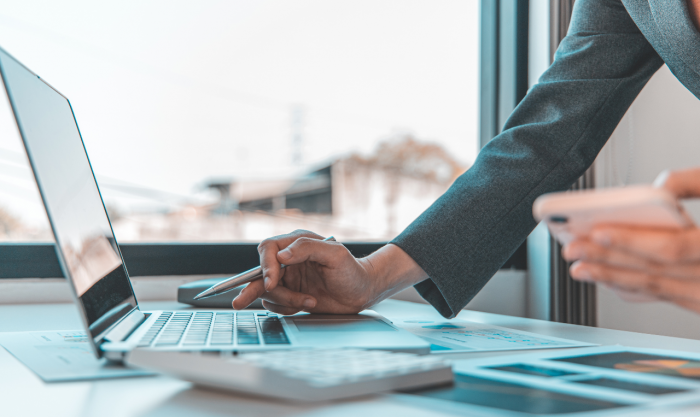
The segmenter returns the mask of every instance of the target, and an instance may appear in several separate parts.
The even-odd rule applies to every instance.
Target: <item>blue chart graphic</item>
[[[450,330],[441,332],[443,338],[471,345],[485,340],[496,341],[507,344],[515,344],[523,346],[545,346],[562,345],[559,342],[543,338],[533,337],[500,329],[459,330],[457,329],[465,329],[465,327],[450,325],[444,325],[442,326],[422,326],[425,328],[429,328],[437,330]]]
[[[459,326],[446,324],[444,325],[437,325],[421,326],[422,328],[431,329],[441,330],[442,329],[462,329],[466,328],[463,326]]]
[[[527,332],[463,320],[437,321],[409,319],[398,325],[423,338],[430,343],[432,351],[450,351],[454,352],[534,349],[579,346],[587,346],[591,344],[534,334]]]

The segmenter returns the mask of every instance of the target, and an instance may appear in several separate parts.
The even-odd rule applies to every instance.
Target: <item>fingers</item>
[[[258,280],[250,283],[246,286],[232,302],[232,307],[237,310],[243,309],[247,307],[264,293],[265,291],[262,280]]]
[[[694,168],[692,169],[673,171],[665,171],[660,174],[655,181],[653,185],[662,187],[668,190],[678,198],[687,198],[700,196],[700,168]]]
[[[270,303],[288,308],[294,309],[298,311],[311,309],[315,307],[317,303],[316,299],[312,296],[291,290],[283,286],[279,286],[272,291],[263,294],[262,299]]]
[[[317,305],[317,300],[312,296],[297,292],[291,290],[282,286],[279,286],[270,292],[265,291],[261,281],[255,281],[244,288],[238,296],[232,302],[233,309],[240,310],[245,309],[254,301],[259,298],[263,298],[263,306],[270,310],[282,314],[293,314],[300,311],[313,309]],[[273,307],[274,308],[267,308],[266,302]]]
[[[337,242],[326,242],[316,239],[303,237],[296,240],[277,254],[277,260],[282,263],[290,265],[301,263],[307,261],[312,261],[324,266],[332,267],[341,261],[344,255],[350,255],[349,251],[341,244]]]
[[[603,247],[589,241],[581,240],[577,240],[565,246],[562,250],[562,254],[565,259],[570,262],[581,260],[593,263],[605,264],[616,267],[645,271],[652,274],[669,276],[679,278],[691,278],[700,277],[700,263],[660,263],[625,252],[615,249]]]
[[[254,301],[259,298],[274,305],[275,312],[280,312],[282,307],[287,311],[292,311],[297,312],[303,310],[308,310],[314,308],[317,304],[317,300],[312,296],[295,291],[282,285],[278,286],[270,291],[265,291],[264,284],[260,279],[247,285],[232,302],[233,308],[239,310],[246,308]],[[283,313],[286,314],[294,314],[292,313]],[[289,284],[285,282],[285,285]]]
[[[587,240],[576,240],[562,247],[562,255],[567,261],[572,262],[578,260],[585,260],[598,263],[606,263],[611,265],[628,267],[633,268],[642,268],[646,267],[648,262],[626,252],[623,252],[614,248],[607,248]]]
[[[292,315],[297,313],[302,310],[289,307],[287,307],[275,304],[268,301],[263,301],[263,307],[268,310],[275,313],[283,315]]]
[[[671,301],[676,303],[682,300],[700,302],[700,279],[682,279],[652,274],[641,271],[618,268],[606,265],[578,261],[571,266],[571,275],[576,279],[582,281],[603,283],[612,285],[622,291],[644,293],[665,300]]]
[[[606,248],[615,249],[659,263],[687,263],[700,261],[700,229],[695,228],[683,230],[651,229],[606,226],[596,228],[591,234],[590,241]]]
[[[270,290],[274,289],[278,284],[283,275],[283,271],[280,267],[280,263],[277,258],[278,252],[291,244],[299,238],[305,238],[322,239],[322,237],[312,232],[304,230],[297,230],[289,234],[277,236],[263,240],[258,247],[263,275],[263,281],[265,289]]]

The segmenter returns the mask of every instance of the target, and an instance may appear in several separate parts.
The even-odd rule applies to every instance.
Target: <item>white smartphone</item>
[[[537,198],[533,206],[533,215],[537,221],[546,221],[552,235],[564,245],[575,238],[588,235],[594,226],[606,224],[659,228],[670,228],[675,229],[691,227],[693,223],[676,198],[666,190],[650,186],[632,186],[632,187],[562,192],[546,194]]]

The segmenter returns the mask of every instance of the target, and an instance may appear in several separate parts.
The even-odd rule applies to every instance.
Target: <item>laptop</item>
[[[220,351],[227,352],[264,351],[300,348],[347,347],[425,353],[429,353],[429,344],[422,339],[393,325],[389,320],[371,311],[355,315],[325,315],[303,314],[286,317],[262,310],[200,310],[142,311],[136,299],[126,266],[116,240],[70,104],[68,99],[0,48],[0,71],[5,89],[48,216],[56,243],[56,253],[64,275],[69,282],[89,341],[96,356],[122,362],[127,353],[137,348],[173,351]]]

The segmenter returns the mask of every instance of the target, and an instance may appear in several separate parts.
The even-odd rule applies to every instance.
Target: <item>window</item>
[[[479,2],[458,0],[290,1],[121,2],[117,5],[72,0],[60,2],[30,0],[4,5],[0,30],[1,46],[70,98],[119,242],[217,241],[255,241],[302,227],[346,241],[385,241],[395,236],[447,189],[452,180],[474,161],[478,147]],[[16,132],[0,136],[0,241],[51,241],[48,225]],[[2,133],[15,130],[6,102],[0,105]]]

